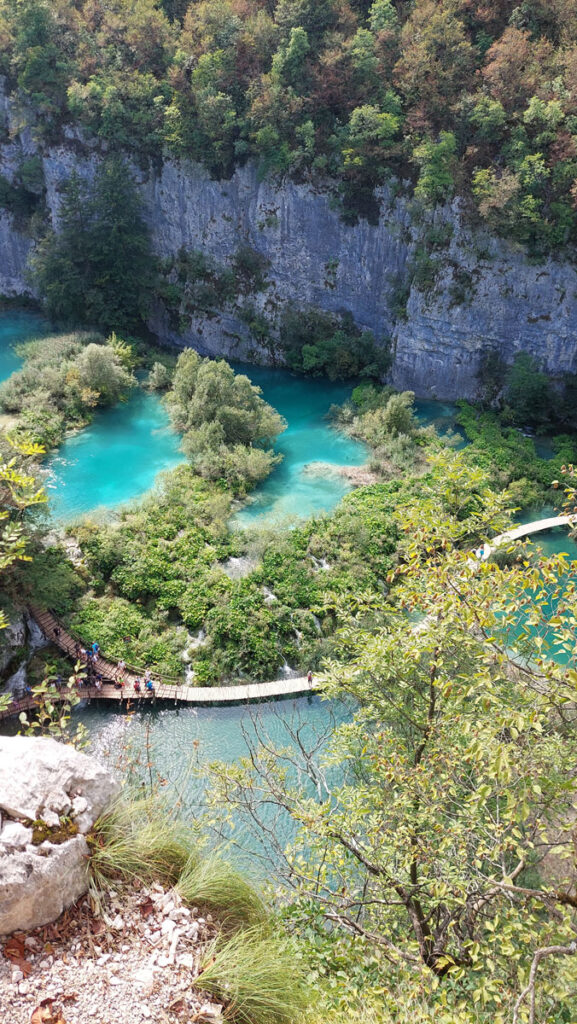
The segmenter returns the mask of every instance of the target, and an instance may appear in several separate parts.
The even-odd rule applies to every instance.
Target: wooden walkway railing
[[[81,685],[72,690],[68,687],[51,690],[50,700],[66,700],[73,691],[82,698],[98,701],[106,700],[134,704],[150,704],[156,701],[170,702],[174,705],[229,705],[301,696],[315,692],[314,684],[305,677],[292,678],[261,683],[208,687],[187,687],[182,680],[161,681],[153,676],[154,694],[145,691],[143,679],[144,671],[128,665],[122,673],[123,687],[119,687],[120,671],[117,663],[100,654],[94,670],[103,678],[100,689],[93,685]],[[76,637],[70,634],[53,613],[30,606],[29,611],[48,640],[57,646],[75,662],[79,661],[79,649],[87,646]],[[6,709],[0,712],[0,720],[38,707],[40,696],[33,693],[13,702]],[[141,681],[142,693],[135,692],[134,683],[138,677]]]

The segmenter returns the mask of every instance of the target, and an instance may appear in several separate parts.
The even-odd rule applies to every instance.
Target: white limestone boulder
[[[118,784],[108,771],[91,758],[50,738],[22,737],[0,737],[0,935],[6,935],[16,930],[29,930],[54,920],[86,891],[88,880],[88,845],[84,837],[101,813],[105,811],[118,789]],[[51,829],[66,823],[62,834],[53,836],[48,833],[44,841],[35,843],[32,822],[42,822]]]
[[[18,819],[43,820],[48,826],[57,826],[62,816],[74,815],[80,832],[86,833],[117,791],[117,784],[108,770],[93,759],[68,746],[46,737],[0,737],[0,811]]]

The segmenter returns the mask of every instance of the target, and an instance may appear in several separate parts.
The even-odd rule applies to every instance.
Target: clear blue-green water
[[[39,315],[31,312],[17,312],[0,313],[0,383],[21,367],[22,362],[14,350],[14,346],[21,342],[46,334],[49,330],[49,326],[45,319]]]
[[[241,364],[234,368],[247,374],[262,390],[263,398],[280,412],[287,421],[287,429],[278,439],[275,450],[283,455],[283,461],[256,490],[248,503],[235,517],[236,524],[246,526],[265,521],[272,523],[294,517],[305,517],[331,510],[350,488],[349,482],[332,471],[340,467],[361,465],[368,459],[366,446],[331,427],[326,418],[331,405],[341,404],[351,395],[351,387],[321,379],[301,378],[285,370],[246,366]]]
[[[98,509],[115,508],[141,495],[152,487],[159,472],[182,461],[178,436],[171,431],[165,409],[156,395],[138,390],[127,403],[110,409],[98,411],[89,427],[67,439],[62,447],[48,461],[49,478],[48,487],[53,515],[60,520],[69,520]],[[264,398],[282,413],[288,423],[287,429],[278,439],[276,450],[283,455],[283,461],[254,493],[249,502],[235,517],[237,525],[249,525],[255,522],[307,516],[332,509],[350,488],[350,483],[336,475],[307,472],[307,466],[314,462],[326,463],[330,467],[361,465],[366,459],[366,447],[331,428],[325,418],[331,404],[343,402],[350,393],[350,388],[325,381],[302,380],[284,371],[239,366],[262,388]]]
[[[47,461],[47,490],[52,514],[62,522],[99,510],[112,510],[152,489],[159,472],[173,468],[183,460],[179,436],[171,429],[166,411],[157,396],[138,388],[126,402],[109,409],[97,411],[88,427],[66,439],[63,445]]]
[[[88,730],[91,751],[99,760],[108,764],[125,783],[145,792],[150,785],[149,763],[154,764],[153,783],[161,781],[161,790],[186,819],[201,822],[207,828],[212,816],[207,806],[212,789],[209,766],[216,761],[231,763],[247,756],[252,745],[263,739],[277,750],[288,749],[296,762],[300,756],[294,733],[299,729],[299,741],[305,748],[324,747],[333,728],[351,717],[352,709],[344,703],[324,701],[317,697],[304,697],[298,699],[264,703],[259,705],[212,708],[146,709],[127,715],[91,706],[78,708],[76,714]],[[222,826],[220,841],[233,842],[235,855],[249,859],[249,866],[256,875],[264,876],[270,867],[259,866],[259,859],[267,860],[271,844],[259,841],[244,831],[242,818],[236,816],[234,830],[223,825],[223,815],[218,813],[214,816]],[[293,831],[289,818],[264,808],[265,819],[283,845],[290,840]]]

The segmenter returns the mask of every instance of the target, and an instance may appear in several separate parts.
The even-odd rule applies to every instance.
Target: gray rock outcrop
[[[0,934],[8,934],[16,930],[28,930],[54,920],[86,891],[88,880],[88,848],[85,836],[117,792],[118,785],[109,772],[91,758],[51,738],[18,737],[0,737]],[[32,823],[42,823],[47,837],[35,843]]]
[[[392,346],[392,383],[421,395],[445,399],[475,396],[479,390],[479,372],[486,352],[497,352],[506,365],[521,351],[529,352],[549,375],[562,381],[566,374],[577,372],[577,269],[569,259],[534,262],[520,248],[471,225],[458,203],[415,217],[409,193],[398,184],[379,190],[380,215],[379,224],[345,224],[328,186],[324,190],[288,180],[262,181],[254,164],[244,165],[225,181],[212,180],[205,168],[190,162],[166,159],[159,170],[134,167],[156,251],[165,259],[182,249],[199,250],[228,268],[241,245],[257,250],[267,263],[265,288],[249,297],[249,305],[270,324],[273,337],[282,310],[288,303],[298,308],[314,307],[333,313],[350,312],[359,327],[372,330],[379,341]],[[30,129],[20,127],[24,119],[15,115],[11,98],[0,93],[0,121],[4,114],[6,143],[0,144],[0,172],[12,181],[24,156],[36,151],[43,161],[47,220],[57,226],[62,184],[74,170],[86,178],[92,177],[99,158],[95,147],[73,129],[64,145],[37,148]],[[192,345],[205,354],[267,361],[271,349],[250,334],[245,298],[240,295],[225,308],[186,314],[177,331],[160,303],[149,324],[162,339],[180,345]],[[32,243],[8,214],[0,211],[0,292],[8,294],[30,293],[25,267]],[[415,268],[429,261],[433,280],[420,280]]]

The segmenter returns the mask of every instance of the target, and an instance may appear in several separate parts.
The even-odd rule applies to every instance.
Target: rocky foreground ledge
[[[106,810],[119,788],[111,774],[94,760],[71,747],[46,737],[0,737],[0,937],[18,930],[28,930],[53,921],[85,892],[88,886],[88,848],[85,837],[99,816]]]
[[[32,931],[15,933],[3,944],[0,956],[0,1021],[10,1024],[144,1024],[224,1024],[223,1007],[203,992],[197,981],[203,958],[217,931],[210,914],[205,917],[194,907],[184,907],[178,893],[155,885],[130,891],[110,888],[106,894],[106,914],[95,916],[89,897],[83,897],[54,923]]]
[[[158,885],[110,885],[95,904],[87,892],[89,880],[89,850],[86,837],[96,820],[108,807],[120,788],[110,773],[93,759],[50,738],[0,737],[0,1021],[12,1024],[135,1024],[148,1021],[181,1024],[222,1021],[222,1006],[203,994],[197,980],[203,959],[218,930],[209,913],[204,916],[198,908],[185,906],[177,892]]]

